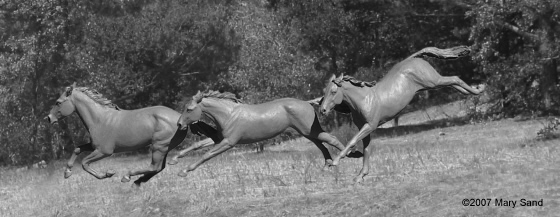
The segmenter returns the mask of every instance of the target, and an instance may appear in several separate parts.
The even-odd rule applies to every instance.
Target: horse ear
[[[200,103],[202,99],[201,95],[201,91],[199,90],[198,90],[196,95],[193,96],[193,101],[197,102],[195,103]]]
[[[76,88],[76,82],[72,82],[74,83],[71,85],[72,89]]]
[[[74,90],[75,84],[75,83],[71,86],[66,87],[65,92],[66,97],[70,96],[72,93],[73,88]]]
[[[341,79],[345,76],[344,75],[342,72],[339,77],[339,79]]]

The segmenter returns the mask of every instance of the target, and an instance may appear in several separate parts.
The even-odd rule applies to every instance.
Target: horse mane
[[[110,100],[106,98],[100,93],[97,90],[86,87],[77,87],[73,89],[76,90],[77,90],[83,93],[90,98],[95,102],[101,105],[118,110],[122,110],[119,107]]]
[[[337,78],[333,81],[338,85],[340,85],[340,81],[341,82],[345,81],[350,83],[355,86],[360,87],[373,87],[376,83],[376,81],[370,81],[368,82],[359,80],[353,77],[348,75],[344,75],[342,79],[338,78]]]
[[[202,93],[203,92],[198,92],[196,95],[192,97],[194,101],[199,102],[204,98],[211,98],[222,99],[230,101],[236,103],[242,103],[242,100],[239,99],[234,96],[236,95],[230,92],[226,92],[220,93],[219,91],[215,91],[209,90],[209,91]]]

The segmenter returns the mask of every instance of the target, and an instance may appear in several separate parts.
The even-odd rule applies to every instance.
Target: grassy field
[[[536,141],[536,132],[543,127],[544,120],[517,121],[511,120],[474,124],[465,123],[412,125],[393,128],[380,129],[373,151],[371,171],[363,184],[355,185],[351,181],[361,168],[362,159],[343,159],[340,166],[324,172],[320,171],[323,160],[318,150],[304,139],[298,139],[268,148],[262,153],[231,151],[208,162],[185,178],[177,177],[179,170],[193,161],[195,157],[182,158],[178,165],[170,166],[139,189],[133,188],[130,183],[121,183],[120,178],[128,169],[147,166],[149,162],[148,156],[122,157],[113,157],[94,164],[93,167],[103,171],[110,168],[118,172],[115,177],[100,181],[85,172],[76,164],[73,177],[63,179],[63,162],[50,163],[46,169],[33,169],[22,171],[6,168],[0,169],[0,216],[558,216],[560,212],[560,140]],[[461,201],[466,198],[491,199],[490,206],[463,206]],[[543,200],[543,206],[529,207],[520,207],[520,199]],[[516,208],[495,206],[495,199],[516,200]]]

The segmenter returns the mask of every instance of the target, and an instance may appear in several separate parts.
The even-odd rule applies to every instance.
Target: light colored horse
[[[359,81],[349,76],[341,75],[337,78],[333,75],[326,87],[320,110],[323,115],[334,109],[340,112],[351,113],[354,124],[361,130],[350,140],[346,146],[333,161],[333,165],[337,165],[347,152],[353,148],[359,140],[362,140],[364,149],[363,154],[363,166],[358,176],[354,178],[354,182],[362,182],[364,176],[368,174],[370,153],[368,147],[371,143],[370,134],[380,125],[390,120],[400,113],[418,91],[450,86],[462,93],[478,95],[484,90],[484,84],[476,88],[471,87],[456,76],[442,76],[427,62],[419,57],[432,56],[443,59],[453,59],[469,54],[470,50],[464,46],[445,49],[440,49],[432,47],[425,48],[395,65],[384,78],[377,83]]]
[[[310,102],[289,98],[280,99],[265,103],[252,105],[243,104],[231,93],[220,93],[216,91],[211,91],[204,93],[198,92],[192,99],[190,103],[186,104],[183,112],[177,123],[180,129],[184,129],[188,125],[200,120],[204,114],[215,123],[219,136],[223,139],[197,161],[180,172],[179,176],[186,176],[188,172],[195,170],[201,164],[223,152],[232,148],[237,144],[248,144],[268,139],[278,135],[290,127],[294,129],[302,135],[312,141],[321,151],[325,160],[325,167],[330,166],[332,161],[329,151],[322,143],[322,141],[340,150],[344,148],[342,144],[333,136],[323,131],[320,125],[316,114]]]
[[[181,143],[187,135],[187,131],[178,131],[176,123],[181,114],[171,109],[163,106],[150,107],[134,110],[122,110],[95,90],[85,87],[76,87],[75,83],[71,86],[67,87],[56,101],[47,117],[51,124],[55,123],[59,120],[76,112],[88,131],[91,139],[89,143],[76,147],[68,163],[64,174],[66,178],[71,177],[74,161],[81,152],[92,151],[89,155],[83,159],[82,164],[83,169],[98,179],[103,179],[111,177],[116,173],[111,169],[104,173],[100,173],[90,167],[90,164],[119,152],[133,151],[150,146],[152,154],[151,166],[147,168],[128,171],[127,175],[123,176],[121,181],[126,182],[130,181],[131,176],[143,175],[134,182],[137,186],[145,182],[164,169],[167,153]]]

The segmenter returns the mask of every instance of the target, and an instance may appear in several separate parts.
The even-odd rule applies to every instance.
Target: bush
[[[560,137],[560,133],[558,132],[560,124],[560,119],[555,117],[556,118],[549,119],[547,123],[543,125],[545,126],[537,132],[537,138],[540,140],[546,140],[555,139]]]

